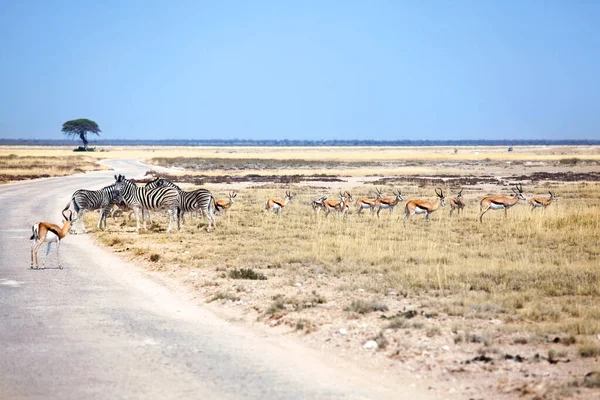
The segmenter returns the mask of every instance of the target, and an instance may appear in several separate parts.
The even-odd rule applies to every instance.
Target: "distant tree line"
[[[174,140],[170,139],[158,140],[133,140],[111,139],[101,139],[94,141],[94,145],[117,146],[249,146],[286,146],[295,147],[318,146],[343,146],[347,147],[366,146],[493,146],[502,146],[511,147],[515,146],[564,145],[600,145],[600,140],[573,140],[569,139],[561,140],[286,140],[257,140],[235,139],[228,140],[216,139],[188,140]],[[0,145],[33,145],[44,146],[71,145],[72,141],[66,140],[20,139],[0,139]]]

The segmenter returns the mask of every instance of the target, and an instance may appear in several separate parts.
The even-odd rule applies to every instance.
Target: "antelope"
[[[378,199],[382,199],[383,195],[380,189],[376,188],[374,193],[376,194],[376,198],[375,199],[371,198],[359,198],[356,200],[357,210],[357,214],[361,214],[363,209],[365,209],[369,208],[372,214],[375,210],[375,204],[377,200]]]
[[[313,213],[317,213],[321,210],[325,210],[324,201],[328,199],[327,198],[326,196],[320,196],[322,197],[316,199],[311,202],[312,210],[313,208]]]
[[[485,213],[490,209],[495,210],[505,210],[505,217],[507,217],[507,210],[513,206],[518,203],[519,200],[527,200],[522,194],[522,186],[523,185],[519,184],[512,188],[513,193],[514,193],[512,197],[502,196],[488,196],[483,198],[480,203],[480,211],[479,220],[482,224],[482,218]]]
[[[225,216],[227,212],[234,202],[237,195],[238,194],[234,192],[230,192],[228,195],[228,199],[220,199],[215,201],[215,210],[220,212],[222,211]]]
[[[39,269],[38,254],[37,255],[39,249],[43,243],[47,243],[46,257],[44,259],[42,269],[45,269],[46,258],[50,252],[52,243],[56,243],[58,262],[58,268],[62,269],[59,250],[61,240],[62,240],[70,233],[71,225],[73,218],[73,214],[71,210],[69,210],[69,216],[64,215],[66,210],[63,210],[62,214],[65,219],[62,228],[57,225],[47,222],[41,222],[37,223],[32,226],[32,235],[29,239],[34,241],[31,247],[31,269]]]
[[[419,200],[412,200],[406,203],[405,210],[405,221],[409,219],[409,217],[415,214],[425,214],[425,220],[429,221],[430,214],[436,211],[440,206],[445,207],[445,198],[442,190],[436,187],[435,191],[438,198],[433,204],[427,201]]]
[[[450,202],[450,216],[452,216],[453,211],[457,209],[457,214],[460,215],[461,211],[464,209],[465,205],[463,201],[462,200],[462,193],[463,189],[461,189],[456,196],[456,197],[451,199]]]
[[[332,200],[327,200],[323,202],[326,212],[325,216],[327,217],[330,212],[334,210],[341,214],[346,218],[348,214],[349,209],[349,205],[353,200],[352,195],[347,191],[344,193],[340,192],[339,197],[340,201]]]
[[[277,198],[269,198],[265,203],[265,213],[266,215],[271,209],[275,214],[279,215],[281,210],[288,204],[293,202],[294,195],[293,195],[288,191],[286,191],[284,200]]]
[[[531,211],[535,211],[533,210],[538,207],[543,207],[544,210],[554,201],[558,200],[555,194],[550,191],[549,190],[550,197],[548,198],[539,197],[535,197],[530,200],[531,210]]]
[[[389,209],[391,214],[395,207],[399,202],[404,200],[399,189],[395,192],[393,191],[391,192],[396,196],[394,197],[380,198],[376,199],[374,207],[377,209],[377,215],[379,218],[379,214],[382,209]]]

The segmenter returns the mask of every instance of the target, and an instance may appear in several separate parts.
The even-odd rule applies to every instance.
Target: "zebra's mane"
[[[181,189],[179,186],[172,182],[163,178],[157,178],[158,181],[159,179],[162,184],[162,186],[170,186],[175,188],[179,191],[181,191]]]

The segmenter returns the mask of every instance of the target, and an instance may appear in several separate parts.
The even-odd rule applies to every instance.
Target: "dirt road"
[[[197,307],[148,277],[138,268],[95,246],[86,235],[67,236],[61,247],[64,270],[56,269],[56,254],[53,248],[44,270],[29,270],[31,224],[43,220],[60,224],[61,212],[73,191],[80,188],[95,189],[112,183],[114,173],[123,173],[130,178],[144,173],[147,167],[133,160],[114,160],[109,163],[115,170],[17,183],[0,187],[0,399],[336,399],[426,399],[407,384],[305,348],[293,340],[260,333],[223,320],[201,307]],[[40,263],[44,257],[45,245],[40,251]]]

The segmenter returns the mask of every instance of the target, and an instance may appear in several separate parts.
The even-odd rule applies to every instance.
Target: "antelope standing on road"
[[[323,202],[326,212],[325,216],[327,217],[331,211],[336,211],[341,214],[346,218],[348,214],[349,207],[349,203],[353,201],[351,194],[349,192],[341,193],[340,191],[339,196],[340,201],[332,200],[327,200]]]
[[[284,200],[277,198],[269,198],[265,203],[265,214],[272,210],[275,214],[279,215],[281,210],[288,204],[293,202],[294,195],[293,195],[288,191],[286,191]]]
[[[538,197],[534,197],[530,200],[531,210],[532,212],[536,208],[541,207],[545,210],[552,202],[557,200],[557,198],[555,194],[550,191],[549,190],[550,197],[548,198]]]
[[[395,197],[381,198],[376,199],[374,207],[377,211],[377,215],[379,218],[379,214],[382,209],[389,209],[391,214],[395,207],[399,202],[404,200],[401,194],[400,190],[392,191]]]
[[[425,214],[425,220],[429,221],[430,214],[436,211],[440,206],[445,207],[445,198],[442,190],[436,187],[435,191],[438,198],[433,204],[427,201],[419,200],[412,200],[406,203],[405,210],[405,220],[408,220],[411,215],[418,214]]]
[[[453,211],[457,209],[457,214],[460,215],[461,211],[464,209],[465,205],[463,201],[462,200],[462,193],[463,189],[461,189],[456,196],[450,200],[450,216],[452,216]]]
[[[519,200],[526,200],[522,193],[522,186],[523,185],[519,184],[512,188],[513,193],[514,193],[512,197],[502,196],[488,196],[483,198],[480,203],[480,211],[479,220],[482,224],[482,218],[485,213],[490,209],[495,210],[505,210],[505,217],[507,217],[507,210],[513,206],[518,203]]]
[[[357,214],[361,214],[363,209],[370,209],[372,214],[375,210],[375,206],[376,200],[381,198],[384,196],[383,195],[380,189],[376,188],[375,190],[376,198],[359,198],[356,200],[357,210]]]
[[[234,202],[236,197],[237,197],[237,193],[231,191],[228,195],[228,199],[222,199],[216,200],[215,205],[216,212],[217,211],[222,212],[226,216],[227,212],[230,208]]]
[[[34,268],[39,269],[38,254],[37,255],[39,249],[43,243],[47,243],[46,258],[47,257],[50,252],[52,243],[56,243],[58,262],[58,268],[62,269],[59,250],[61,240],[63,240],[69,233],[71,227],[71,223],[73,219],[73,214],[71,210],[69,210],[69,216],[64,215],[66,210],[63,210],[62,214],[65,219],[63,222],[63,227],[47,222],[41,222],[37,223],[32,226],[32,235],[29,240],[34,240],[31,249],[31,264],[30,268]],[[42,269],[45,268],[46,257],[44,258]]]

